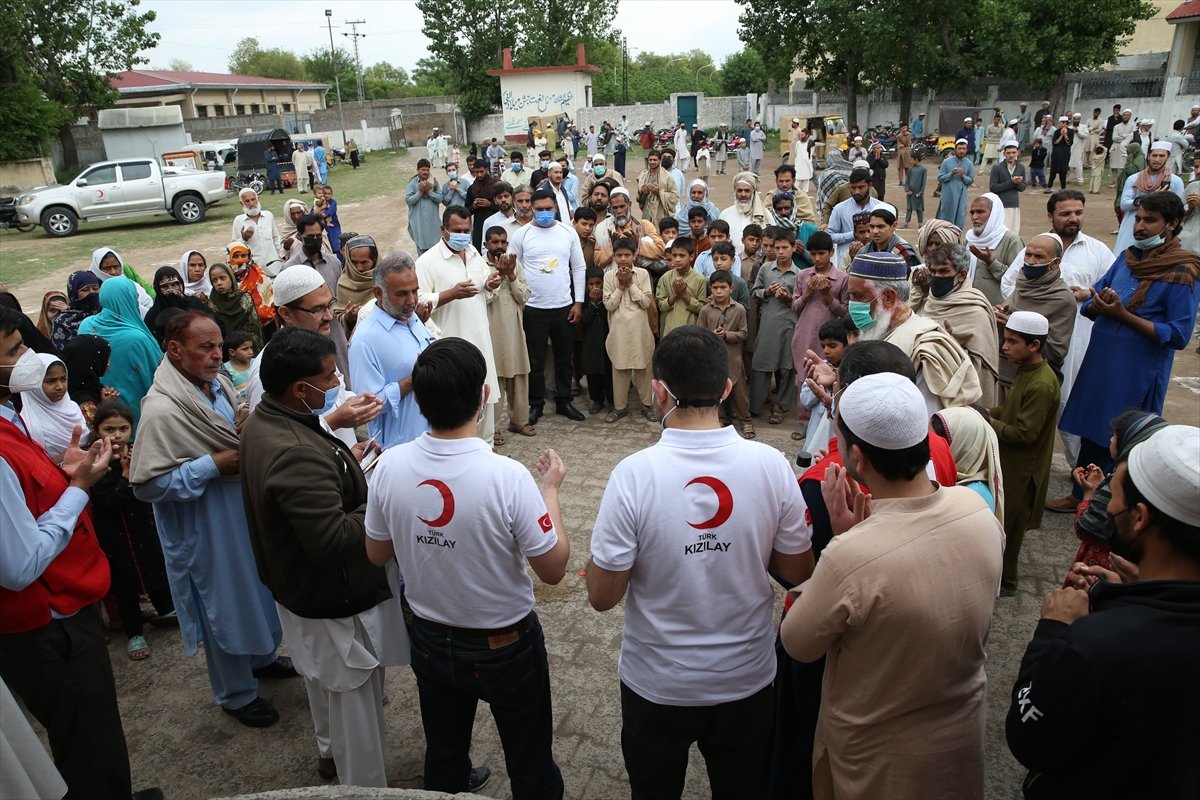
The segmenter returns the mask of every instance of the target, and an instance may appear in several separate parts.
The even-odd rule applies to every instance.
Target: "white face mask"
[[[8,380],[8,390],[12,393],[16,393],[33,391],[41,388],[46,370],[34,350],[27,348],[11,368],[11,372]]]

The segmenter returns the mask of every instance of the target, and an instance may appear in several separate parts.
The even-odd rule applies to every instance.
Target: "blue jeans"
[[[561,800],[565,792],[561,773],[552,757],[553,728],[548,664],[543,633],[536,614],[532,612],[511,633],[495,636],[445,626],[416,618],[406,606],[412,654],[412,668],[417,680],[426,747],[424,775],[426,789],[451,793],[465,792],[471,767],[469,752],[477,704],[481,700],[489,704],[501,739],[514,800]]]

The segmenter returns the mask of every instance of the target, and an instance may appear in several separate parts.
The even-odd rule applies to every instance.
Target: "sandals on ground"
[[[768,420],[769,424],[774,425],[780,424],[783,419],[783,412],[777,408],[770,413]]]
[[[746,439],[752,439],[756,438],[756,435],[754,427],[749,421],[742,424],[742,436]]]
[[[150,656],[150,649],[146,640],[142,634],[129,639],[127,650],[130,660],[144,660]]]
[[[531,437],[536,435],[536,429],[534,426],[527,424],[518,425],[511,422],[508,426],[508,431],[514,433],[524,436]]]
[[[608,413],[604,419],[605,423],[610,424],[614,423],[628,416],[628,410],[617,410],[615,409]]]

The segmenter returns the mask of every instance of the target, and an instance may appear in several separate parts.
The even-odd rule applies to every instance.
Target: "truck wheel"
[[[74,234],[78,228],[78,217],[71,209],[63,207],[53,207],[43,212],[41,219],[42,226],[48,235],[58,238],[66,237]]]
[[[174,202],[172,209],[173,216],[182,224],[193,224],[202,221],[206,214],[206,204],[194,195],[184,195],[177,198]]]

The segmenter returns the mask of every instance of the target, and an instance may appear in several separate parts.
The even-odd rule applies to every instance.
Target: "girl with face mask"
[[[100,280],[90,271],[77,271],[69,275],[67,293],[69,307],[56,316],[51,326],[51,340],[61,353],[68,342],[78,334],[80,324],[87,318],[98,313],[100,309],[98,293],[100,288]]]

